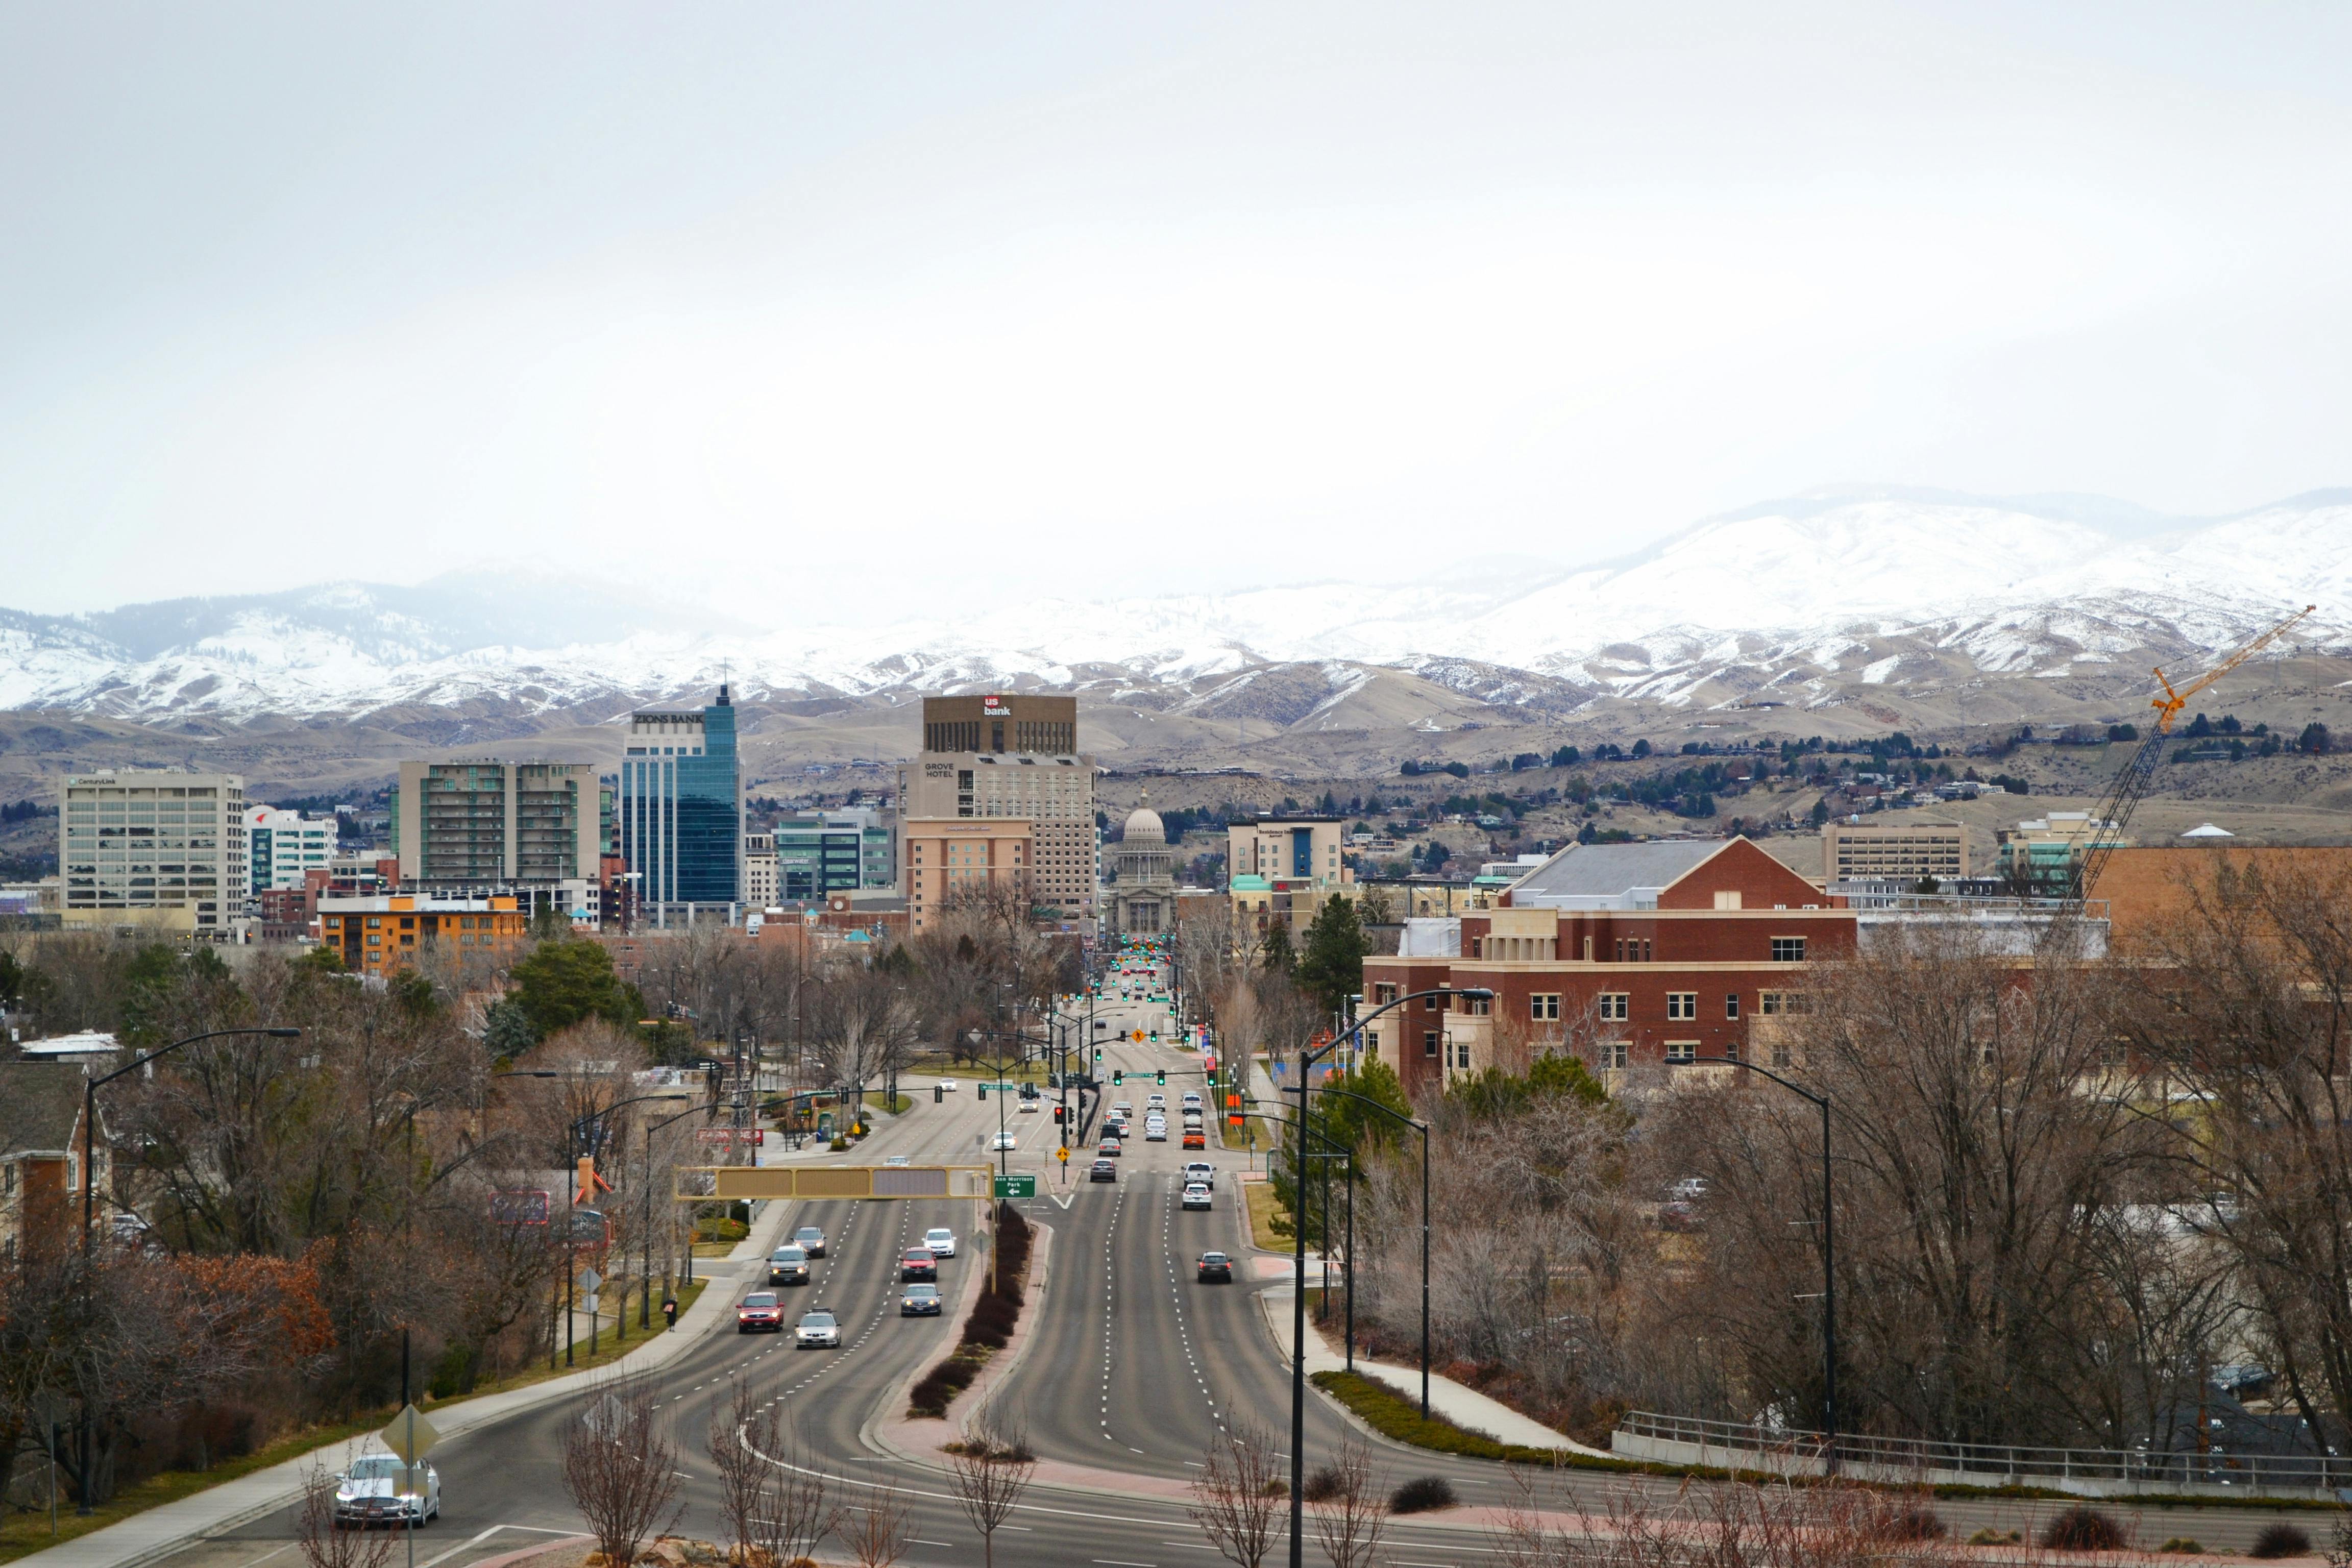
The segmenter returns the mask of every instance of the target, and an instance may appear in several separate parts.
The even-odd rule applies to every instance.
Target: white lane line
[[[292,1549],[299,1542],[289,1542],[257,1558],[244,1565],[243,1568],[257,1568],[259,1563],[265,1563],[286,1551]],[[451,1552],[463,1550],[467,1546],[476,1543],[484,1537],[477,1536],[474,1540],[450,1549]],[[485,1531],[483,1536],[491,1532]],[[449,1555],[450,1552],[444,1552],[444,1556]],[[438,1558],[433,1561],[438,1562]],[[427,1568],[431,1568],[428,1563]]]

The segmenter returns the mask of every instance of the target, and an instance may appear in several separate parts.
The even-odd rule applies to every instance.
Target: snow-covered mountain
[[[2352,489],[2315,492],[2226,519],[2172,521],[2088,496],[1996,500],[1849,486],[1711,518],[1634,556],[1579,569],[1510,563],[1390,585],[1332,582],[1208,595],[1020,604],[960,620],[866,628],[722,626],[610,585],[472,573],[405,588],[348,582],[278,595],[167,602],[67,617],[0,611],[0,709],[59,710],[140,721],[183,716],[234,724],[440,707],[596,717],[629,703],[703,693],[728,670],[745,699],[866,698],[979,686],[1042,685],[1108,692],[1178,688],[1205,712],[1280,666],[1324,665],[1325,711],[1384,667],[1494,702],[1543,697],[1555,709],[1612,695],[1674,708],[1826,701],[1859,688],[1948,687],[1979,676],[2139,676],[2148,660],[2224,647],[2305,603],[2320,606],[2306,641],[2352,638]]]

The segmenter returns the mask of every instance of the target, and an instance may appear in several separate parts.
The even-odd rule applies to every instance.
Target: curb
[[[575,1534],[520,1549],[472,1564],[470,1568],[509,1568],[512,1565],[549,1552],[586,1542],[593,1543],[594,1537]]]

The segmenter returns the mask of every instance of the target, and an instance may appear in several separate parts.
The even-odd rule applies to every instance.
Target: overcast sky
[[[0,6],[0,602],[46,611],[352,577],[413,582],[457,564],[515,558],[657,584],[773,622],[897,616],[976,588],[1109,594],[1425,574],[1469,554],[1603,558],[1706,514],[1829,481],[1886,481],[2001,493],[2081,489],[2209,515],[2352,478],[2352,7],[2337,5],[1451,4],[1213,5],[39,5]]]

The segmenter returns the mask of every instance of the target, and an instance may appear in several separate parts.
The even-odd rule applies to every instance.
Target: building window
[[[1606,1043],[1603,1047],[1607,1067],[1617,1069],[1625,1069],[1629,1064],[1629,1043],[1620,1040]]]
[[[1766,1016],[1799,1016],[1810,1014],[1812,1010],[1810,995],[1804,993],[1769,991],[1759,993],[1759,1011]]]
[[[1423,1036],[1425,1058],[1434,1059],[1439,1056],[1440,1032],[1436,1030],[1425,1030]]]
[[[1556,1021],[1560,1017],[1560,997],[1559,994],[1538,994],[1530,996],[1529,1000],[1531,1022]]]
[[[1457,1070],[1468,1070],[1471,1067],[1471,1049],[1468,1040],[1454,1041],[1454,1065]]]
[[[1601,994],[1597,998],[1599,1017],[1603,1021],[1623,1022],[1629,1019],[1630,994],[1623,993]]]
[[[1391,983],[1377,983],[1374,986],[1374,1000],[1376,1004],[1384,1005],[1393,1003],[1396,999],[1398,993],[1397,985]]]
[[[1727,1020],[1738,1020],[1740,1016],[1740,995],[1736,992],[1727,994],[1725,999],[1725,1016]]]
[[[1791,1047],[1784,1042],[1776,1042],[1771,1047],[1771,1066],[1777,1068],[1789,1068],[1793,1066]]]
[[[1802,937],[1775,937],[1769,940],[1771,962],[1778,963],[1804,962],[1806,955],[1806,939]]]
[[[1687,1063],[1695,1061],[1696,1057],[1696,1041],[1666,1041],[1665,1049],[1665,1058],[1670,1063]]]
[[[1666,1015],[1669,1021],[1693,1021],[1697,1017],[1696,993],[1675,992],[1666,994]]]
[[[1482,997],[1466,997],[1463,999],[1466,1012],[1473,1016],[1488,1016],[1491,1012],[1491,995]]]

